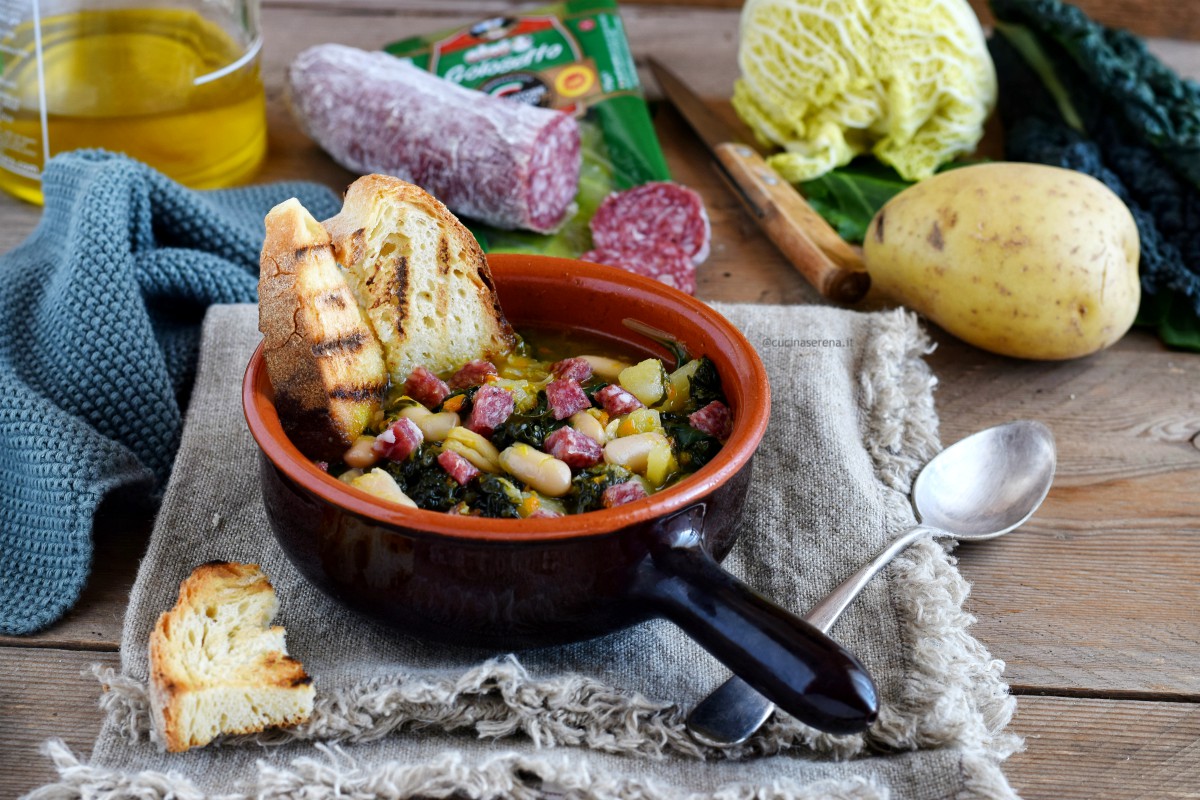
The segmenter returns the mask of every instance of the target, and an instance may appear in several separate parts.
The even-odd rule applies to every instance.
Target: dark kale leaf
[[[539,390],[536,405],[527,412],[515,412],[503,423],[496,428],[490,439],[499,451],[517,442],[528,444],[539,449],[543,448],[544,439],[555,430],[567,424],[566,420],[556,420],[549,408],[545,390]]]
[[[446,511],[469,497],[469,492],[443,470],[436,460],[441,448],[431,445],[423,445],[412,456],[400,462],[386,461],[382,468],[393,476],[402,490],[420,508],[437,511]]]
[[[510,480],[491,474],[482,477],[477,481],[475,495],[469,502],[470,508],[481,512],[485,517],[502,518],[519,518],[519,507],[523,499],[520,491]]]
[[[720,378],[712,361],[706,356],[701,356],[700,364],[690,379],[690,390],[687,411],[691,412],[703,407],[715,400],[725,401]]]
[[[604,508],[602,501],[604,491],[611,486],[623,483],[633,479],[633,473],[624,467],[608,464],[601,464],[580,472],[573,477],[571,489],[563,499],[565,505],[569,513],[581,513]]]
[[[721,443],[718,439],[694,428],[688,422],[686,416],[674,414],[662,414],[662,422],[664,431],[671,442],[674,456],[681,470],[685,472],[694,472],[712,459],[722,447]]]
[[[1078,107],[1091,104],[1091,98],[1102,100],[1103,112],[1093,115],[1091,119],[1115,118],[1140,142],[1156,150],[1177,172],[1193,185],[1200,185],[1200,84],[1181,78],[1149,52],[1145,42],[1127,31],[1107,28],[1088,17],[1081,9],[1058,0],[992,0],[992,11],[1001,24],[996,29],[1006,36],[1004,26],[1022,26],[1033,34],[1040,49],[1047,54],[1057,76],[1067,73],[1063,63],[1069,60],[1092,88],[1088,94],[1072,90],[1072,103]]]

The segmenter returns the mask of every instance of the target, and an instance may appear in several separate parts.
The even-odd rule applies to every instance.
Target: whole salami
[[[439,199],[454,212],[505,229],[522,228],[544,233],[554,231],[566,218],[576,194],[581,164],[580,136],[576,120],[568,114],[498,98],[456,85],[384,52],[369,52],[334,44],[322,44],[301,52],[288,68],[292,108],[307,131],[341,166],[363,173],[382,172],[415,183]]]
[[[710,251],[711,227],[703,201],[699,194],[687,186],[658,180],[608,195],[598,208],[590,223],[595,250],[609,253],[642,251],[672,245],[685,253],[692,263],[698,265],[706,259]]]

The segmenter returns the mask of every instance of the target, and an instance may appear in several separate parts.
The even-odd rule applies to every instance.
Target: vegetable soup
[[[517,518],[548,517],[592,511],[633,502],[680,481],[707,463],[717,452],[731,429],[732,419],[714,364],[706,357],[692,358],[677,346],[673,364],[620,352],[601,341],[534,329],[525,331],[514,351],[490,361],[472,360],[448,374],[437,375],[418,366],[403,384],[391,387],[380,418],[347,450],[338,464],[317,463],[342,481],[381,498],[407,506],[464,515]]]

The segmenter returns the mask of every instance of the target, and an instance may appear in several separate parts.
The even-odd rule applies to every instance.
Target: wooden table
[[[1007,667],[1006,676],[1019,700],[1014,729],[1026,738],[1027,749],[1006,764],[1010,780],[1024,798],[1200,798],[1200,432],[1200,357],[1167,351],[1146,333],[1135,331],[1103,354],[1067,363],[1029,363],[987,355],[934,330],[939,349],[929,359],[940,380],[936,395],[945,443],[992,424],[1020,417],[1041,419],[1055,430],[1059,447],[1059,477],[1044,507],[1019,533],[986,545],[962,548],[960,566],[974,587],[968,608],[979,618],[973,632]],[[86,756],[100,725],[99,686],[81,672],[92,663],[115,665],[125,603],[150,522],[107,507],[97,524],[93,575],[77,607],[55,626],[32,637],[0,639],[0,797],[14,797],[54,776],[36,748],[42,740],[55,735]],[[270,104],[270,157],[258,179],[311,178],[341,189],[352,179],[297,131],[280,101],[283,68],[302,47],[328,40],[374,49],[388,41],[482,18],[517,5],[497,0],[470,2],[284,0],[264,4],[264,66]],[[705,299],[770,303],[813,302],[814,294],[765,239],[712,171],[702,150],[668,106],[655,119],[675,177],[704,193],[714,225],[714,252],[700,270],[698,295]],[[628,34],[638,60],[652,54],[690,80],[722,112],[736,74],[737,0],[712,0],[688,8],[653,2],[622,7]],[[0,197],[0,253],[20,243],[36,223],[40,210]],[[1152,48],[1183,74],[1200,78],[1200,43],[1155,39]],[[1154,34],[1170,23],[1158,12],[1141,15],[1112,0],[1090,0],[1089,9]],[[1190,18],[1175,33],[1200,37]]]

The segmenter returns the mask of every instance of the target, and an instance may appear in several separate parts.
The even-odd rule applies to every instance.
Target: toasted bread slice
[[[473,359],[494,357],[513,348],[516,336],[500,309],[485,256],[471,233],[443,204],[419,187],[396,178],[370,174],[355,181],[347,191],[342,212],[324,223],[332,238],[335,258],[348,271],[350,284],[382,344],[392,382],[401,386],[415,366],[421,365],[436,373],[445,373]]]
[[[337,461],[379,412],[387,381],[382,349],[332,255],[331,240],[326,231],[294,197],[272,209],[266,217],[266,236],[261,258],[259,292],[259,326],[264,336],[263,352],[281,422],[294,444],[309,458]]]
[[[153,720],[169,751],[178,752],[206,744],[219,734],[258,732],[269,726],[297,725],[311,715],[315,690],[301,663],[286,654],[284,628],[268,626],[278,607],[275,592],[257,565],[213,561],[195,569],[181,584],[177,605],[160,616],[149,640],[150,697]]]

